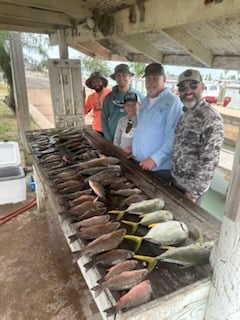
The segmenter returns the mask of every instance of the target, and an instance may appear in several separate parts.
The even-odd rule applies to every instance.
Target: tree
[[[139,78],[143,76],[144,72],[144,71],[146,64],[142,63],[131,63],[130,66],[133,71],[135,74],[136,78]]]
[[[37,65],[39,64],[39,60],[42,59],[42,62],[47,59],[48,40],[47,36],[43,35],[33,34],[22,34],[22,39],[23,51],[24,59],[25,63],[31,63]],[[5,99],[6,104],[15,112],[15,103],[13,91],[13,83],[11,67],[10,54],[9,55],[10,50],[9,33],[7,32],[0,31],[0,68],[6,81],[8,85],[9,95]]]
[[[9,94],[6,98],[5,96],[5,101],[10,108],[15,112],[15,103],[13,91],[13,81],[12,76],[10,59],[9,50],[9,34],[6,32],[0,31],[0,69],[2,70],[4,78],[6,81],[8,86]]]
[[[104,76],[108,77],[111,74],[112,70],[108,64],[107,63],[107,62],[96,59],[86,56],[85,56],[81,59],[82,61],[82,66],[84,71],[89,74],[93,72],[97,71],[101,72]]]

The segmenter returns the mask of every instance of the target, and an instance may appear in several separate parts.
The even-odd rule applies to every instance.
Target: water
[[[212,215],[218,219],[221,220],[223,219],[225,206],[225,196],[222,194],[210,188],[208,191],[201,204],[201,207],[207,211]]]
[[[232,98],[231,101],[227,107],[229,108],[240,109],[240,89],[238,88],[227,88],[226,91],[226,96],[230,96]]]

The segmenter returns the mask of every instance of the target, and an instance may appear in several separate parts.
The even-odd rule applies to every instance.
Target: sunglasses
[[[132,120],[129,119],[127,123],[127,124],[125,132],[128,133],[130,132],[133,126],[133,124]]]
[[[183,92],[190,88],[190,89],[194,90],[197,89],[200,83],[201,82],[192,82],[187,86],[184,84],[182,84],[178,86],[178,90],[181,92]]]

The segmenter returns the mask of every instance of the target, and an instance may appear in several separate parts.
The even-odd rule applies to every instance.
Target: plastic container
[[[24,171],[20,165],[20,155],[18,143],[11,141],[0,141],[0,204],[7,204],[20,202],[26,200],[26,186],[25,175]]]

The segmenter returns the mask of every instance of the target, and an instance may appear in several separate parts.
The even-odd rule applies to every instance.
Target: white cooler
[[[0,141],[0,204],[7,204],[20,202],[26,200],[26,186],[25,175],[23,170],[20,166],[21,161],[18,143],[13,141]]]

